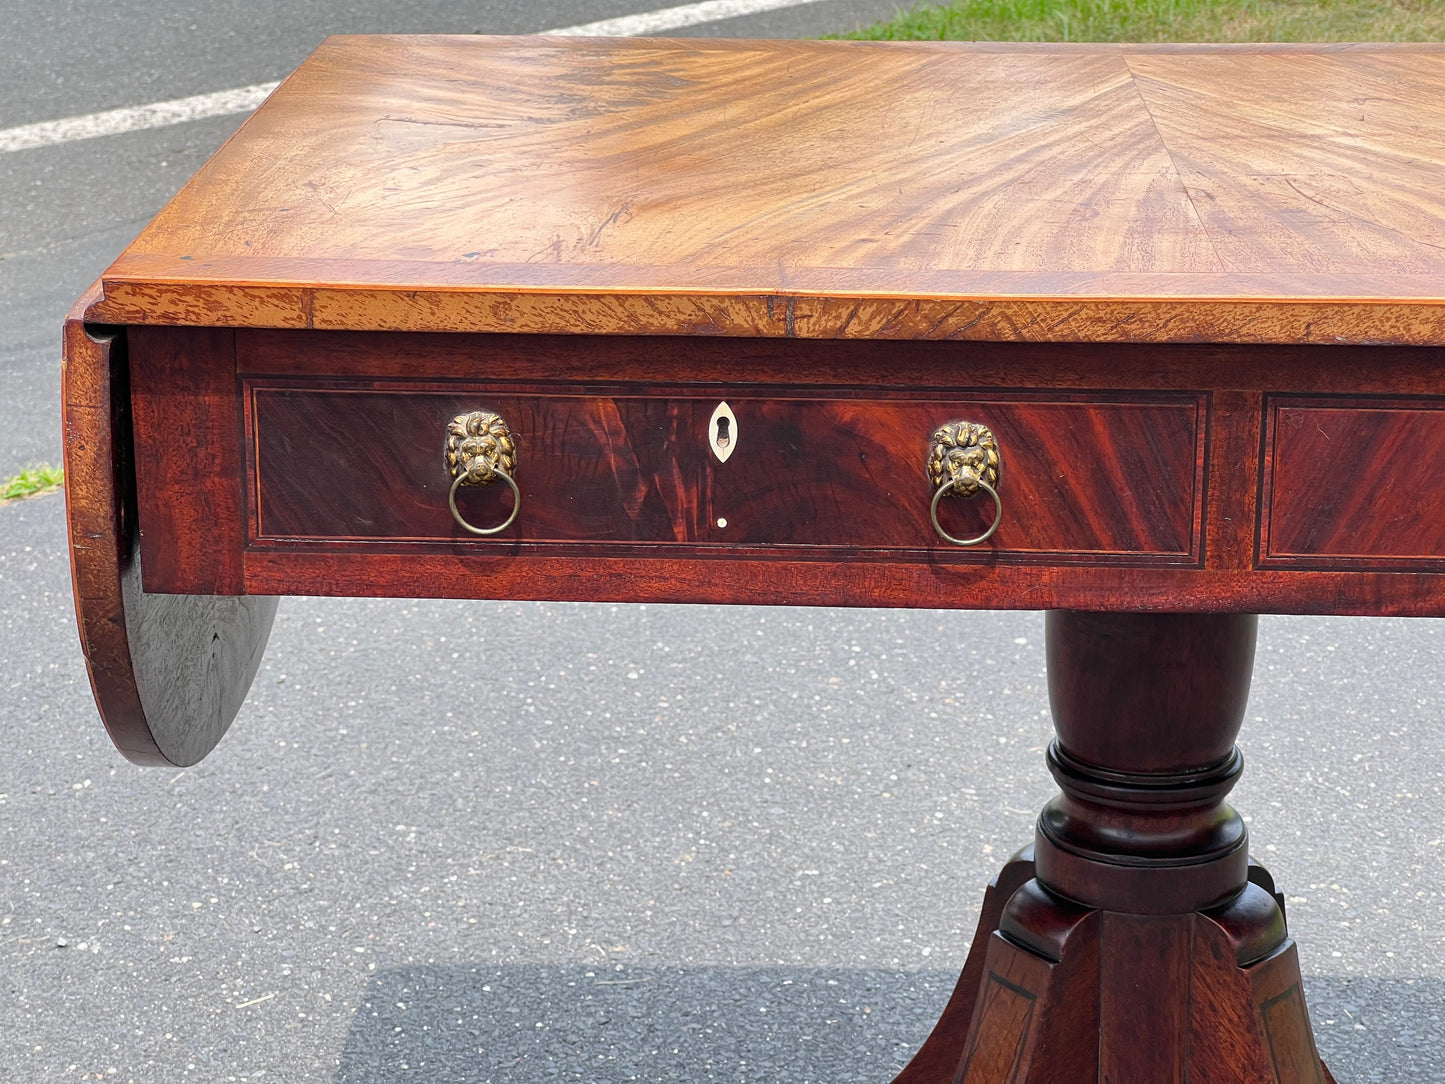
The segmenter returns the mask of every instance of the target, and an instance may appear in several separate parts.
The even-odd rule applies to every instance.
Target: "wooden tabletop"
[[[327,328],[1053,341],[1191,341],[1445,344],[1445,46],[1147,46],[374,36],[329,38],[262,106],[107,271],[89,319],[107,322]]]

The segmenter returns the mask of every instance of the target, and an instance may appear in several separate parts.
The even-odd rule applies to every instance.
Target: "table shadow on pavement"
[[[1331,976],[1305,979],[1305,990],[1319,1051],[1339,1084],[1434,1084],[1445,1080],[1445,979],[1434,977]]]
[[[346,1040],[336,1078],[337,1084],[392,1084],[396,1081],[520,1084],[545,1081],[772,1081],[877,1084],[892,1078],[926,1037],[953,987],[957,971],[707,967],[655,968],[604,966],[478,966],[406,966],[379,972],[368,985]]]
[[[887,1084],[925,1038],[951,990],[957,972],[784,968],[561,966],[476,966],[406,966],[380,971],[368,984],[342,1051],[336,1084],[393,1084],[401,1079],[426,1084],[530,1084],[534,1082],[715,1081],[808,1084]],[[1341,1084],[1445,1080],[1445,980],[1430,978],[1323,977],[1305,980],[1321,1052]]]

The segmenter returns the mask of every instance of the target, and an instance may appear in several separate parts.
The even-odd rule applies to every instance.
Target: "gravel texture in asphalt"
[[[1024,842],[1053,787],[1042,761],[1050,734],[1039,614],[284,599],[264,666],[236,725],[212,757],[187,772],[132,768],[112,750],[94,710],[72,620],[62,498],[52,495],[0,508],[0,1082],[237,1080],[367,1082],[886,1081],[928,1032],[966,955],[984,882]],[[1265,618],[1244,746],[1248,767],[1234,798],[1287,897],[1320,1048],[1341,1084],[1445,1082],[1445,630],[1439,621]],[[207,4],[98,0],[47,5],[0,0],[0,126],[252,84],[281,76],[330,31],[530,31],[627,13],[628,2]],[[0,475],[59,455],[57,341],[67,306],[236,124],[225,118],[0,156]],[[889,13],[892,2],[832,1],[681,32],[773,36],[816,34]]]
[[[0,636],[8,658],[0,710],[0,971],[5,999],[0,1079],[369,1081],[886,1081],[927,1033],[963,963],[984,882],[1029,833],[1053,787],[1041,760],[1050,733],[1037,613],[721,608],[287,598],[251,698],[215,754],[190,771],[133,768],[114,753],[95,714],[74,638],[59,497],[0,506]],[[1445,1080],[1445,774],[1438,620],[1265,618],[1236,802],[1287,897],[1321,1049],[1342,1084]]]

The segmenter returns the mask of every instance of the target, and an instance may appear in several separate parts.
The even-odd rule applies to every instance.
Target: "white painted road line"
[[[0,153],[27,149],[140,130],[158,128],[203,118],[249,112],[254,110],[279,83],[273,82],[145,105],[123,108],[0,130]]]
[[[661,31],[818,2],[823,0],[704,0],[700,2],[541,32],[552,35],[587,36],[641,36]]]
[[[153,129],[205,118],[251,112],[278,86],[277,81],[183,98],[0,129],[0,154],[147,129]],[[824,0],[703,0],[699,2],[583,24],[540,31],[539,34],[570,36],[637,36],[746,15],[820,2]]]

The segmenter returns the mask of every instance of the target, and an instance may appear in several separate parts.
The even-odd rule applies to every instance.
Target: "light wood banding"
[[[1445,344],[1445,47],[1010,47],[939,43],[740,42],[468,37],[330,38],[263,106],[104,275],[105,297],[91,317],[117,322],[335,329],[1049,341]]]

